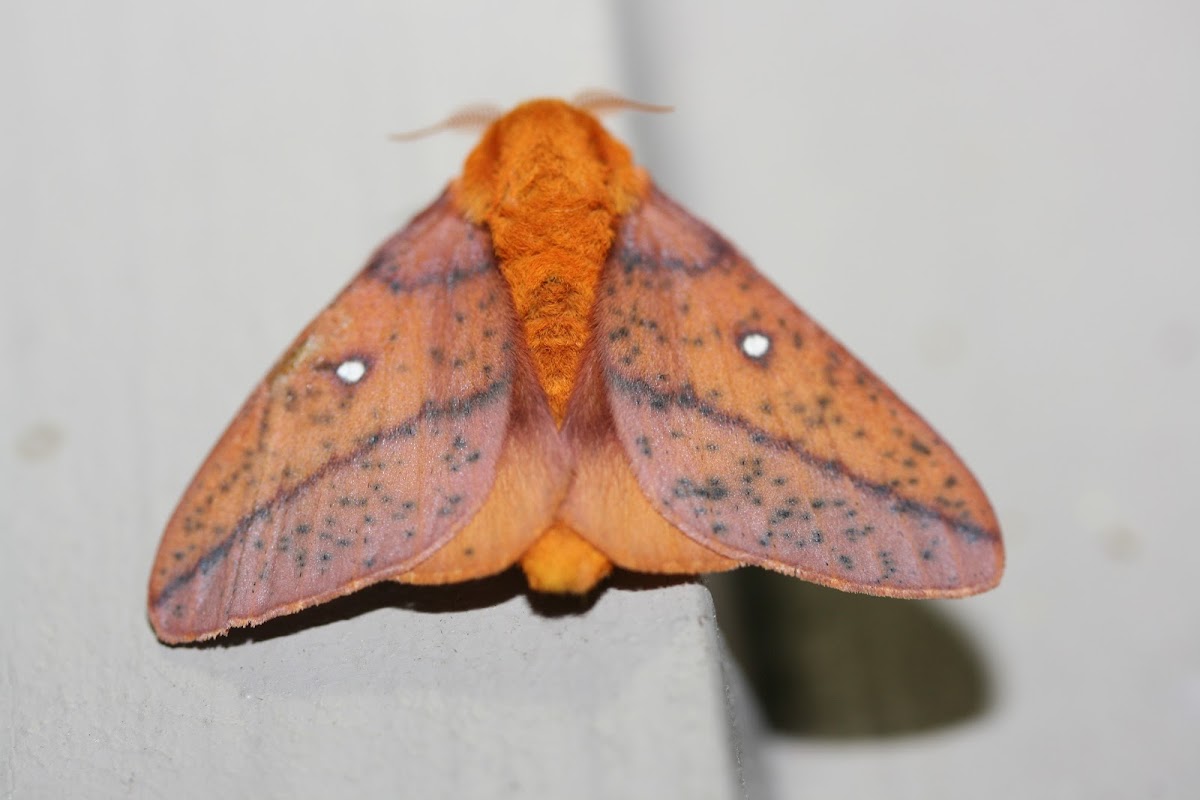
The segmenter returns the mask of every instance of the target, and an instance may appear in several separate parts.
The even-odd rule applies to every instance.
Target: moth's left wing
[[[996,518],[979,484],[946,443],[860,362],[765,279],[730,244],[652,187],[640,207],[623,219],[599,285],[591,366],[607,409],[591,412],[589,419],[611,418],[611,423],[577,425],[578,473],[566,505],[578,530],[606,553],[639,535],[639,528],[619,525],[620,512],[605,513],[591,498],[595,486],[619,483],[622,468],[630,470],[643,496],[627,501],[632,507],[650,506],[696,545],[733,562],[759,565],[841,589],[903,597],[958,596],[986,590],[1000,579],[1003,551]],[[611,439],[619,441],[623,461],[611,460]]]

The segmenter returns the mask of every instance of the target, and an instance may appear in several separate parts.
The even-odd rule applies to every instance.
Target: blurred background
[[[578,672],[566,689],[557,666],[539,684],[571,723],[572,697],[632,702],[620,681],[587,677],[600,667],[578,654],[610,635],[613,648],[635,641],[629,630],[655,627],[644,603],[672,603],[696,585],[624,592],[619,585],[583,614],[544,614],[509,582],[481,600],[432,602],[411,624],[396,618],[415,604],[379,594],[259,644],[174,651],[156,644],[141,614],[146,573],[164,521],[189,477],[240,401],[305,322],[348,280],[377,242],[426,205],[457,171],[473,137],[449,132],[402,145],[385,139],[482,100],[506,106],[542,94],[569,97],[587,87],[675,107],[671,114],[618,114],[609,121],[663,188],[731,241],[920,411],[973,468],[997,508],[1008,546],[1008,574],[987,596],[932,604],[855,597],[748,570],[712,580],[738,723],[716,737],[735,752],[729,785],[687,784],[688,742],[708,725],[664,725],[654,757],[676,762],[679,785],[661,775],[621,793],[631,797],[1194,797],[1200,792],[1200,533],[1194,520],[1200,438],[1200,5],[1183,2],[207,2],[202,4],[9,0],[0,7],[0,796],[37,797],[89,786],[94,796],[148,796],[168,787],[183,797],[231,782],[260,796],[304,796],[333,786],[437,795],[439,778],[412,751],[397,749],[384,781],[363,777],[371,763],[314,765],[297,743],[311,727],[347,758],[391,739],[436,741],[425,761],[449,772],[481,760],[496,782],[471,784],[478,796],[563,796],[552,742],[516,758],[485,732],[538,717],[510,697],[498,706],[479,687],[510,663],[490,651],[483,614],[504,608],[506,629],[526,644],[516,664],[542,661]],[[621,770],[639,720],[622,716],[595,773]],[[290,688],[279,692],[261,664],[288,664]],[[586,737],[563,763],[588,764]],[[229,763],[257,776],[258,784],[237,784]],[[572,772],[581,795],[598,774]],[[404,687],[383,680],[407,668]]]

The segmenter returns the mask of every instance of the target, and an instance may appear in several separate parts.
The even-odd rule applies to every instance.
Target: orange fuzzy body
[[[633,163],[628,149],[609,135],[591,115],[559,100],[537,100],[522,105],[494,122],[467,160],[455,197],[468,218],[487,225],[500,270],[506,280],[540,381],[556,420],[561,424],[579,370],[580,356],[590,334],[589,321],[600,273],[613,241],[616,220],[634,206],[645,191],[646,177]]]
[[[555,419],[561,425],[578,376],[582,352],[591,334],[590,318],[601,271],[611,247],[617,220],[634,206],[645,191],[646,175],[634,166],[628,149],[609,135],[592,115],[560,101],[538,100],[521,105],[492,124],[468,158],[455,195],[467,218],[487,225],[500,270],[507,281],[535,368]],[[544,533],[521,563],[533,588],[545,591],[586,593],[613,568],[610,562],[566,524],[558,522]]]

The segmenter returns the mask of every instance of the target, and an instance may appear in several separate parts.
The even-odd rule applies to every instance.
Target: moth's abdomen
[[[502,270],[513,291],[514,301],[538,377],[556,420],[561,424],[568,399],[576,380],[582,351],[589,334],[589,316],[594,300],[599,268],[589,254],[581,254],[561,249],[550,249],[506,262]]]

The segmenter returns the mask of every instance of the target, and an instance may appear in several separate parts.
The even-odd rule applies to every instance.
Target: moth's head
[[[556,185],[571,194],[570,204],[585,196],[609,209],[615,216],[627,213],[643,195],[648,181],[645,173],[634,165],[629,149],[605,130],[596,115],[623,109],[664,111],[668,108],[638,103],[607,92],[586,92],[570,102],[558,99],[534,99],[503,113],[494,107],[474,106],[463,109],[437,125],[394,138],[410,139],[444,129],[483,130],[482,137],[465,161],[461,178],[453,185],[458,207],[474,222],[488,221],[503,204],[517,198],[529,199],[534,194],[540,195],[541,201],[551,205],[564,201],[554,195]]]

